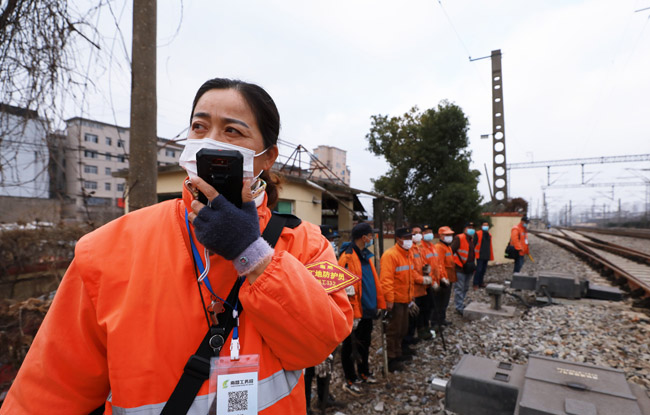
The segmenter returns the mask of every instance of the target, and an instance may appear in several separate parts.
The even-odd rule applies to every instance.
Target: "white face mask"
[[[221,142],[209,138],[199,139],[191,139],[187,138],[185,143],[185,147],[180,156],[179,164],[188,174],[191,180],[197,177],[197,170],[196,155],[201,149],[232,150],[237,151],[243,155],[243,178],[252,178],[254,175],[254,158],[264,154],[268,148],[257,154],[252,150],[232,144]]]
[[[447,235],[449,236],[444,236],[443,238],[443,242],[447,243],[451,243],[453,240],[453,236]]]
[[[421,242],[422,238],[423,238],[422,234],[414,234],[412,237],[413,242],[417,243]]]
[[[406,240],[402,241],[402,247],[403,249],[408,250],[412,247],[413,241],[411,240]]]
[[[429,241],[427,242],[433,241],[434,237],[434,234],[432,233],[428,233],[424,235],[423,238],[424,241]]]

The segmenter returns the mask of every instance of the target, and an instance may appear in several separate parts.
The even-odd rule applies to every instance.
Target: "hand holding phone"
[[[243,167],[243,155],[237,151],[230,150],[202,149],[196,154],[198,176],[209,184],[230,202],[241,209],[242,203]],[[199,201],[206,205],[208,201],[203,193],[199,192]]]

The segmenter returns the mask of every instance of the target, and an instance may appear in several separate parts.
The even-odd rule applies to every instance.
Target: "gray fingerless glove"
[[[264,260],[273,255],[274,250],[261,236],[259,226],[259,220],[255,203],[251,201],[243,204],[241,210],[226,199],[222,194],[209,203],[209,205],[200,210],[193,223],[196,236],[200,243],[213,252],[232,262],[240,275],[245,275],[260,264]]]

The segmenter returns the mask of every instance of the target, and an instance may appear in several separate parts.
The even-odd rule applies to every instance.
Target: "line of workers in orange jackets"
[[[428,225],[418,225],[400,228],[395,231],[395,245],[384,252],[380,260],[380,273],[375,269],[373,246],[376,232],[368,223],[359,223],[353,227],[350,241],[343,244],[338,252],[339,264],[360,277],[360,281],[346,290],[354,312],[354,328],[349,337],[344,340],[341,349],[341,360],[345,377],[344,391],[359,397],[362,392],[357,383],[376,383],[368,362],[374,320],[387,316],[386,341],[389,372],[404,370],[404,363],[411,361],[415,351],[409,346],[421,340],[433,339],[432,328],[437,330],[452,323],[446,319],[446,313],[453,291],[455,311],[462,315],[465,305],[465,298],[470,286],[476,289],[485,287],[484,278],[488,261],[494,260],[492,241],[488,223],[484,221],[478,231],[470,221],[458,236],[449,226],[437,228],[439,241],[434,244],[434,229]],[[515,261],[515,270],[519,271],[523,262],[523,257],[528,251],[527,229],[528,218],[524,216],[520,224],[512,228],[511,243],[517,248],[521,261]],[[319,377],[318,390],[318,399],[328,399],[327,403],[321,401],[320,406],[342,406],[327,390],[328,386]],[[339,235],[329,226],[321,226],[322,233],[331,241],[336,252],[335,238]],[[306,381],[308,414],[311,383]],[[331,372],[331,358],[328,367]]]

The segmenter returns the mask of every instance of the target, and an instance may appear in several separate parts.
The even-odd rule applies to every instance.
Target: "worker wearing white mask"
[[[440,268],[440,289],[435,292],[434,301],[434,324],[439,326],[452,324],[446,318],[446,310],[450,301],[451,289],[451,285],[457,281],[454,258],[452,250],[450,246],[453,240],[454,232],[447,225],[439,228],[438,232],[440,240],[435,246],[439,261],[443,264]]]
[[[402,340],[407,333],[409,312],[413,313],[417,311],[417,307],[414,302],[414,263],[413,256],[410,251],[413,245],[411,228],[405,227],[395,230],[395,238],[396,244],[382,255],[381,260],[380,282],[386,304],[386,308],[391,314],[386,336],[387,344],[388,366],[389,371],[403,370],[402,362],[413,359],[411,355],[404,355],[402,351]]]

